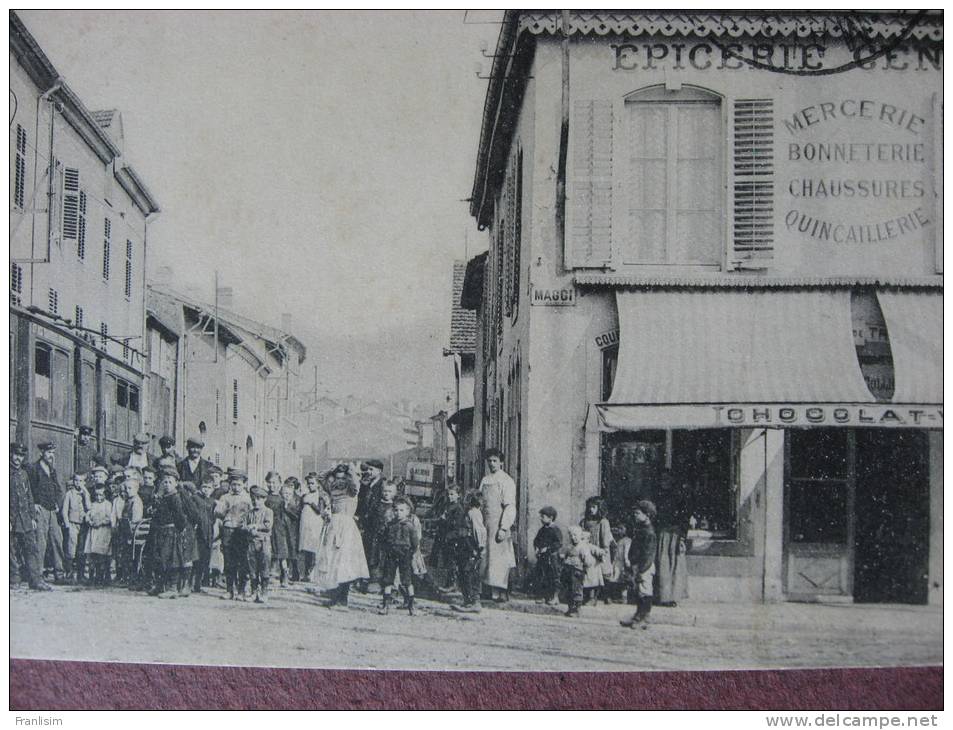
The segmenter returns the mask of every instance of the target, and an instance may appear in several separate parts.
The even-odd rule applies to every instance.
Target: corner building
[[[640,498],[655,498],[668,469],[688,520],[690,595],[706,600],[806,600],[938,603],[942,601],[942,18],[932,14],[664,14],[507,11],[488,84],[470,213],[489,234],[489,253],[468,265],[462,304],[477,311],[473,443],[501,448],[518,486],[518,555],[525,569],[541,506],[554,505],[564,526],[579,522],[587,496],[603,494],[617,521]]]

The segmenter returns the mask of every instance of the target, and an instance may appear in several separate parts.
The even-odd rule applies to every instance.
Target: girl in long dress
[[[286,536],[288,556],[288,566],[290,573],[290,578],[292,582],[301,580],[303,576],[301,565],[299,539],[301,507],[302,494],[299,480],[293,476],[285,479],[280,492],[284,502],[284,508],[288,527]]]
[[[362,538],[355,519],[360,483],[358,469],[353,465],[340,464],[333,472],[330,483],[330,514],[327,518],[315,567],[315,581],[319,589],[330,592],[330,606],[339,605],[347,608],[350,586],[354,581],[370,579]]]
[[[479,488],[483,501],[483,513],[487,534],[487,551],[484,581],[491,589],[493,601],[504,602],[508,600],[509,575],[512,568],[516,567],[515,553],[512,538],[511,531],[516,518],[516,486],[514,480],[502,469],[503,455],[498,449],[488,449],[484,454],[489,473],[483,477]]]
[[[584,516],[580,523],[580,527],[590,535],[590,542],[595,546],[605,551],[606,555],[611,554],[611,549],[614,542],[609,521],[605,516],[606,507],[605,502],[601,497],[594,496],[586,499]],[[592,603],[597,603],[600,596],[608,606],[609,599],[603,588],[607,581],[611,578],[612,566],[611,560],[603,560],[593,569],[587,571],[587,575],[584,585],[584,595],[583,606]]]
[[[320,484],[318,476],[314,471],[305,476],[306,492],[302,499],[299,529],[299,549],[304,558],[304,574],[303,579],[308,582],[312,581],[317,556],[320,550],[325,522],[324,515],[330,512],[330,497]]]
[[[288,550],[288,517],[285,510],[285,502],[280,493],[282,482],[279,472],[269,471],[265,478],[268,494],[263,504],[273,512],[273,524],[270,538],[271,544],[271,574],[279,578],[281,588],[287,588],[289,575],[288,566],[289,555]]]

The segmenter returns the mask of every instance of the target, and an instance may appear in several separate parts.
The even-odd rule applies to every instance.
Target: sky
[[[481,47],[495,48],[501,12],[447,11],[21,11],[19,15],[56,67],[89,109],[118,108],[123,116],[126,156],[158,200],[163,212],[149,227],[149,270],[170,265],[176,286],[211,301],[215,269],[222,285],[234,287],[236,311],[277,326],[284,311],[292,315],[292,332],[309,347],[307,365],[318,365],[319,391],[437,403],[453,385],[452,364],[441,354],[449,339],[452,262],[487,249],[487,235],[477,231],[468,209],[487,82],[475,74],[479,62],[487,76],[491,61],[481,56]]]

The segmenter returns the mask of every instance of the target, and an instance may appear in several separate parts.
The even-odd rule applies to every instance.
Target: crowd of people
[[[269,471],[262,486],[250,485],[246,473],[233,467],[224,471],[202,457],[202,439],[189,438],[184,459],[176,455],[172,437],[160,438],[161,453],[153,458],[146,453],[147,435],[137,434],[131,452],[108,467],[97,451],[87,448],[81,431],[75,470],[63,487],[55,466],[56,444],[38,443],[39,460],[26,465],[27,449],[11,443],[11,582],[25,579],[34,590],[50,590],[49,582],[93,586],[122,586],[163,599],[182,598],[220,588],[224,600],[267,602],[272,588],[300,582],[329,606],[347,607],[351,590],[380,592],[380,613],[389,614],[398,595],[408,613],[414,616],[416,595],[423,589],[436,598],[447,595],[455,584],[463,599],[451,607],[462,612],[480,612],[482,599],[508,602],[511,572],[517,564],[512,533],[516,517],[516,484],[503,468],[503,454],[492,448],[485,453],[487,472],[477,491],[465,494],[453,483],[438,495],[427,515],[433,527],[433,542],[427,558],[423,551],[424,529],[415,504],[395,483],[384,478],[382,462],[342,463],[325,473],[310,472],[301,480]],[[661,551],[656,534],[656,506],[641,500],[621,524],[610,525],[602,498],[587,499],[582,521],[563,532],[557,525],[557,510],[548,506],[539,510],[540,527],[533,542],[536,560],[527,585],[541,604],[567,603],[566,616],[578,616],[581,605],[627,601],[638,609],[625,626],[645,625],[656,593],[656,564]],[[437,586],[428,569],[428,560],[444,568],[443,586]]]

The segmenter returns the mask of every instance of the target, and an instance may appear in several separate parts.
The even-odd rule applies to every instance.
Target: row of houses
[[[300,474],[296,421],[301,410],[300,374],[306,348],[290,333],[246,318],[230,310],[228,301],[204,302],[169,287],[169,281],[149,283],[146,272],[155,243],[149,241],[149,225],[160,212],[159,204],[129,160],[119,110],[90,111],[74,92],[15,13],[10,12],[10,428],[16,439],[29,447],[45,440],[57,443],[60,470],[68,473],[73,467],[75,434],[81,425],[92,428],[100,451],[108,458],[129,450],[134,435],[144,430],[151,438],[154,453],[161,435],[173,435],[181,451],[188,435],[203,437],[207,455],[223,467],[238,466],[258,481],[269,468]]]
[[[457,409],[450,419],[458,445],[457,477],[471,489],[480,482],[482,449],[499,447],[518,486],[517,548],[522,568],[531,562],[536,510],[551,503],[569,525],[580,520],[587,497],[604,496],[614,522],[623,520],[637,499],[656,499],[662,524],[686,530],[691,596],[708,599],[942,602],[942,139],[942,15],[937,13],[682,13],[506,11],[489,79],[469,212],[489,238],[488,251],[455,266],[451,348],[459,387]]]

